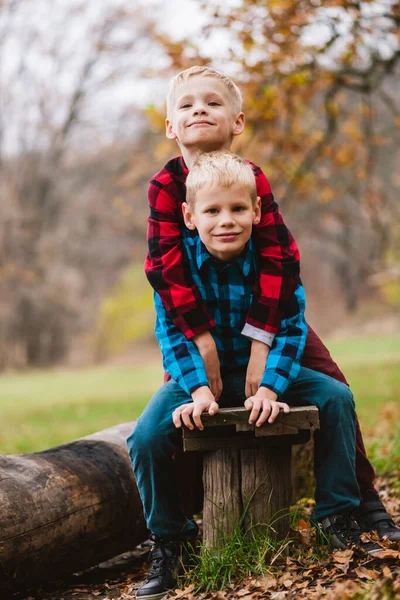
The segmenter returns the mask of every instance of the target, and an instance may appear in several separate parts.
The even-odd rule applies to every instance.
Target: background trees
[[[118,0],[108,0],[99,7],[94,3],[30,2],[26,0],[4,0],[0,7],[0,89],[0,368],[15,365],[45,365],[64,360],[76,335],[94,330],[102,300],[129,265],[143,260],[147,211],[146,192],[148,178],[178,151],[163,138],[163,107],[149,105],[154,97],[162,98],[169,75],[192,64],[209,63],[235,77],[244,93],[247,122],[246,131],[234,149],[261,165],[271,181],[274,193],[301,247],[311,317],[318,317],[318,307],[344,304],[353,311],[372,286],[390,281],[392,298],[398,294],[399,228],[399,103],[400,3],[392,0],[369,2],[302,0],[242,0],[231,5],[216,2],[196,5],[195,15],[206,24],[186,40],[179,19],[172,20],[170,35],[163,33],[161,8],[155,3],[127,10]],[[106,354],[104,333],[122,326],[107,323],[107,310],[103,304],[98,332],[94,337],[97,355]],[[144,280],[136,280],[134,310],[151,301]],[[120,284],[114,295],[112,316],[125,313],[114,302],[129,285]]]
[[[144,120],[131,98],[119,114],[113,99],[118,94],[121,81],[132,92],[134,82],[143,77],[148,66],[145,59],[137,59],[152,45],[156,53],[156,45],[150,34],[152,22],[139,7],[129,11],[112,4],[95,10],[93,5],[74,3],[68,7],[45,0],[34,4],[22,1],[4,3],[2,15],[2,54],[0,140],[0,187],[1,191],[0,254],[0,368],[10,365],[48,365],[65,358],[72,336],[93,324],[92,314],[105,292],[118,276],[120,268],[134,258],[136,243],[144,244],[145,215],[133,218],[132,201],[127,202],[119,180],[130,154],[138,151]],[[131,173],[129,195],[131,199],[136,194],[136,181],[147,180],[147,171],[143,176],[139,160]]]
[[[370,275],[398,259],[398,233],[392,226],[399,218],[399,198],[400,181],[396,167],[399,161],[398,147],[400,126],[399,82],[400,42],[400,3],[390,0],[381,2],[340,0],[302,0],[295,2],[287,0],[242,1],[233,9],[222,2],[207,3],[209,20],[204,32],[210,44],[223,32],[228,32],[229,46],[219,64],[239,81],[244,94],[246,113],[246,133],[238,140],[237,150],[261,165],[270,178],[276,197],[298,238],[306,231],[304,242],[327,263],[339,282],[349,311],[357,307],[363,284]],[[170,55],[177,68],[198,61],[188,41],[184,40],[179,55],[173,47]],[[213,57],[202,54],[204,63]]]

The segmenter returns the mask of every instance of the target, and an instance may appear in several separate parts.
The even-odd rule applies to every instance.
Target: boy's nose
[[[194,115],[198,115],[200,114],[202,115],[207,114],[206,106],[201,104],[198,104],[193,107],[193,111]]]
[[[220,225],[225,226],[230,226],[234,224],[234,219],[231,213],[225,212],[227,213],[222,213],[221,211],[220,216]]]

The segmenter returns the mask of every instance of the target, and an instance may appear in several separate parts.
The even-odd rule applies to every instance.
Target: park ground
[[[0,433],[0,452],[7,454],[39,451],[138,417],[150,396],[157,388],[162,378],[158,349],[150,344],[132,353],[130,359],[118,363],[82,369],[67,369],[21,373],[8,373],[1,376],[0,401],[2,408],[2,427]],[[270,551],[269,566],[262,576],[245,575],[212,591],[198,591],[199,581],[181,581],[181,590],[176,592],[175,598],[228,600],[232,598],[286,600],[306,597],[310,600],[317,598],[352,600],[375,600],[400,598],[400,547],[387,549],[384,558],[373,560],[350,551],[330,553],[325,547],[316,547],[306,516],[310,504],[307,500],[302,503],[303,515],[293,521],[292,537],[285,550]],[[366,334],[330,340],[328,346],[334,358],[345,372],[353,391],[368,453],[378,473],[377,486],[387,507],[398,523],[400,515],[400,336],[394,332],[383,334]],[[134,552],[82,574],[75,574],[70,580],[14,597],[19,600],[61,600],[130,599],[144,576],[146,554],[139,548]]]

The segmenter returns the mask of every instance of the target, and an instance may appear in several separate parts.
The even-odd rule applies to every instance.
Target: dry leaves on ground
[[[314,539],[315,533],[307,520],[299,519],[293,530],[296,534],[299,542],[291,545],[287,556],[280,556],[271,568],[271,572],[257,579],[249,578],[223,590],[208,594],[195,594],[194,585],[170,594],[168,600],[300,600],[353,600],[393,600],[400,597],[400,543],[392,544],[386,540],[378,540],[383,550],[373,558],[354,549],[331,552],[317,552]],[[132,600],[145,575],[148,565],[144,562],[143,550],[127,554],[125,562],[121,559],[102,568],[93,569],[57,586],[26,594],[15,595],[12,600]],[[393,492],[393,480],[379,478],[378,485],[386,506],[398,522],[400,515],[400,497]],[[364,540],[378,541],[376,536],[364,536]]]

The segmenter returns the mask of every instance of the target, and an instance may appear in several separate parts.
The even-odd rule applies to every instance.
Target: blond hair
[[[195,76],[213,77],[223,82],[227,90],[232,110],[234,114],[241,112],[242,108],[242,95],[237,85],[230,78],[215,70],[208,67],[200,66],[194,66],[192,67],[180,72],[171,79],[169,84],[169,88],[167,96],[167,118],[172,121],[172,113],[177,89],[181,84],[186,82],[190,77]]]
[[[226,150],[219,150],[200,154],[190,170],[186,180],[186,200],[189,205],[193,206],[195,201],[196,193],[202,188],[216,185],[225,188],[229,188],[236,184],[241,185],[249,194],[254,207],[257,199],[256,183],[254,174],[250,165],[242,158],[237,155]]]

